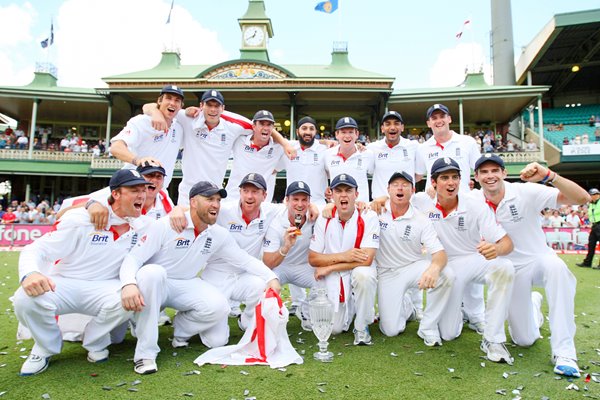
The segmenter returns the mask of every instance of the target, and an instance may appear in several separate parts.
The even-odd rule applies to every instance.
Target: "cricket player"
[[[380,233],[380,244],[375,259],[377,266],[379,321],[380,330],[387,336],[395,336],[404,331],[407,321],[415,318],[416,311],[407,290],[411,288],[427,291],[427,307],[420,323],[419,334],[424,339],[427,346],[442,345],[438,325],[450,296],[454,275],[446,269],[447,256],[432,224],[427,217],[415,209],[410,203],[414,186],[413,175],[405,171],[393,173],[389,179],[387,189],[389,200],[379,217]],[[422,251],[424,245],[431,258],[426,258]]]
[[[460,307],[466,285],[471,282],[488,285],[487,304],[485,310],[485,326],[481,348],[492,362],[505,362],[511,364],[513,360],[504,344],[505,340],[504,323],[507,317],[514,276],[514,266],[505,256],[513,250],[512,240],[495,220],[493,213],[489,208],[481,207],[481,203],[471,195],[459,191],[461,176],[461,168],[455,160],[445,157],[434,161],[431,170],[431,183],[436,192],[436,197],[433,201],[426,193],[417,193],[412,204],[426,214],[432,223],[448,256],[448,265],[455,273],[454,285],[439,325],[442,340],[452,340],[460,335],[463,325],[462,315]]]
[[[373,173],[374,163],[374,154],[369,150],[360,152],[356,144],[359,134],[358,126],[355,120],[350,117],[343,117],[337,121],[335,135],[339,145],[327,150],[325,160],[325,164],[330,178],[345,174],[353,177],[358,182],[358,191],[359,195],[358,200],[368,204],[369,201],[369,195],[368,174]]]
[[[368,345],[372,344],[368,326],[375,320],[374,308],[377,285],[377,272],[373,262],[379,243],[379,222],[376,213],[371,211],[361,214],[356,207],[356,201],[359,195],[357,182],[350,174],[340,174],[331,180],[332,195],[335,206],[332,217],[327,219],[320,216],[315,225],[311,241],[308,262],[316,268],[315,275],[316,280],[323,279],[328,291],[328,297],[334,306],[334,315],[333,330],[334,334],[348,330],[354,318],[354,345]]]
[[[123,169],[116,172],[110,180],[111,191],[109,220],[103,230],[97,230],[90,222],[87,211],[81,208],[70,211],[61,219],[54,230],[24,248],[19,259],[20,288],[16,291],[14,301],[15,314],[21,323],[30,330],[35,342],[31,352],[21,368],[20,374],[24,376],[38,374],[46,370],[53,355],[60,353],[62,346],[61,333],[56,320],[57,315],[79,313],[94,316],[86,326],[82,345],[88,352],[87,360],[94,363],[108,360],[111,330],[126,321],[132,315],[121,307],[119,273],[122,260],[136,242],[138,233],[129,225],[139,219],[145,199],[148,182],[135,170]],[[145,224],[138,224],[141,233],[149,218]]]
[[[316,287],[315,270],[308,262],[308,254],[314,222],[309,220],[308,215],[309,206],[311,202],[311,190],[308,184],[302,181],[294,181],[286,188],[286,209],[277,216],[268,228],[263,244],[263,262],[275,272],[281,284],[289,283],[303,289]],[[306,301],[302,300],[297,310],[297,314],[305,330],[310,330],[308,307]]]
[[[234,144],[232,151],[233,155],[233,164],[226,189],[231,195],[231,200],[239,200],[239,192],[237,186],[244,176],[252,172],[260,174],[266,179],[267,185],[267,192],[266,201],[271,202],[275,186],[276,172],[285,168],[285,156],[283,147],[275,142],[271,136],[274,129],[275,120],[272,113],[266,110],[261,110],[255,113],[252,122],[253,135],[239,138]]]
[[[450,157],[460,165],[461,179],[460,191],[466,193],[470,191],[469,187],[470,177],[475,163],[480,155],[480,147],[470,135],[461,135],[450,129],[452,118],[448,109],[444,104],[436,103],[429,107],[426,113],[426,122],[433,134],[431,138],[418,146],[416,156],[416,180],[420,181],[425,175],[431,176],[431,169],[434,162],[441,157]],[[463,300],[465,317],[468,321],[468,327],[482,334],[485,326],[485,310],[483,285],[472,283],[467,286]],[[427,178],[426,191],[431,191],[431,179]]]
[[[232,266],[255,276],[262,282],[263,290],[266,285],[278,291],[280,287],[275,275],[263,264],[241,249],[227,230],[216,223],[220,208],[221,199],[227,196],[226,191],[211,182],[200,181],[190,189],[190,211],[185,214],[189,225],[180,233],[172,229],[167,218],[156,221],[138,244],[124,260],[120,276],[123,287],[122,294],[123,307],[128,310],[135,311],[137,342],[134,358],[134,371],[142,375],[157,372],[156,357],[159,351],[157,323],[161,309],[168,306],[179,311],[173,319],[174,330],[173,347],[185,347],[192,336],[199,334],[202,341],[208,348],[227,344],[229,333],[227,318],[229,308],[227,300],[220,290],[198,277],[203,268],[212,258],[217,257]]]
[[[117,135],[111,139],[110,151],[112,155],[125,163],[124,168],[133,169],[146,163],[163,166],[167,173],[163,187],[167,188],[172,178],[178,153],[182,143],[183,130],[176,117],[183,106],[184,95],[182,89],[175,85],[165,85],[157,101],[157,111],[164,119],[168,128],[163,131],[153,129],[151,117],[144,115],[138,115],[129,120],[124,129]]]
[[[582,187],[537,163],[528,164],[520,173],[520,178],[528,183],[511,183],[504,180],[507,174],[503,159],[493,154],[485,154],[475,164],[475,177],[482,187],[481,191],[475,191],[480,204],[487,204],[495,213],[496,219],[508,233],[514,244],[514,250],[506,256],[514,264],[515,270],[514,286],[508,315],[509,329],[513,342],[521,346],[532,346],[540,336],[540,327],[545,320],[541,310],[541,293],[531,292],[532,286],[543,286],[548,300],[551,336],[550,341],[555,374],[576,377],[580,376],[574,340],[576,328],[574,318],[574,301],[576,289],[576,279],[567,266],[546,243],[545,236],[539,222],[539,215],[546,208],[558,209],[561,205],[585,204],[591,198]],[[548,187],[536,183],[546,183],[554,187]]]

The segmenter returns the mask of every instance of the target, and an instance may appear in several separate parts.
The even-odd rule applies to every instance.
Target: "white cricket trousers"
[[[56,286],[55,290],[36,297],[29,297],[21,287],[15,292],[14,305],[15,313],[20,322],[30,330],[35,343],[31,352],[42,357],[46,357],[60,353],[62,346],[62,335],[56,320],[57,315],[77,313],[93,316],[91,320],[85,327],[83,338],[83,347],[89,351],[97,352],[103,350],[111,344],[110,333],[114,328],[131,318],[132,313],[123,309],[121,303],[121,283],[119,279],[96,281],[91,281],[51,276]]]
[[[348,274],[344,278],[345,291],[346,295],[345,297],[346,303],[340,305],[337,312],[334,313],[332,334],[337,334],[348,330],[351,323],[354,317],[354,328],[359,331],[363,331],[374,321],[375,315],[375,301],[377,286],[377,271],[375,266],[365,266],[363,267],[356,267]],[[326,278],[334,278],[339,280],[339,274],[335,274]],[[339,293],[328,293],[328,296],[339,296]]]
[[[243,328],[247,328],[254,317],[255,306],[259,303],[266,288],[266,282],[261,278],[255,275],[244,272],[240,274],[236,273],[232,273],[216,270],[209,267],[203,271],[201,276],[203,280],[209,283],[213,286],[229,301],[237,301],[245,304],[245,308],[241,315],[241,324]]]
[[[224,345],[228,342],[229,332],[227,317],[230,309],[227,301],[217,289],[200,278],[186,280],[168,279],[166,270],[162,266],[155,264],[147,264],[138,270],[136,277],[138,287],[144,298],[145,306],[141,312],[135,313],[134,318],[136,325],[137,344],[133,360],[146,359],[155,359],[160,350],[158,343],[158,320],[161,310],[165,307],[170,307],[178,311],[173,320],[174,336],[188,339],[195,335],[199,335],[204,345],[210,348]]]
[[[559,257],[553,254],[538,255],[529,264],[516,266],[514,287],[508,317],[510,332],[513,342],[520,346],[531,346],[540,336],[539,324],[536,320],[531,299],[532,286],[540,286],[544,287],[549,308],[549,319],[551,334],[550,342],[553,355],[577,360],[574,338],[576,330],[574,318],[574,303],[576,288],[576,279],[567,266]]]
[[[467,284],[471,282],[479,283],[488,285],[487,302],[485,310],[485,320],[486,324],[483,335],[486,340],[493,343],[504,343],[506,339],[504,323],[507,318],[512,291],[515,271],[512,262],[506,258],[500,257],[487,261],[479,252],[467,256],[453,257],[448,263],[446,268],[450,267],[455,272],[455,280],[448,302],[447,307],[439,323],[441,338],[446,341],[454,339],[460,335],[463,325],[461,305]]]
[[[387,336],[396,336],[405,330],[406,323],[413,313],[413,304],[410,298],[410,289],[418,289],[418,281],[430,265],[430,260],[420,260],[404,267],[396,268],[386,268],[378,267],[378,293],[379,315],[379,326],[382,333]],[[446,306],[454,278],[452,271],[446,268],[441,273],[435,288],[427,290],[427,302],[424,314],[419,329],[429,335],[439,336],[438,323]]]

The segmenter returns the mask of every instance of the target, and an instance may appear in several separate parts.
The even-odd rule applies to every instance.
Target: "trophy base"
[[[314,359],[318,361],[325,362],[332,362],[333,360],[333,353],[329,351],[330,352],[318,352],[314,353]]]

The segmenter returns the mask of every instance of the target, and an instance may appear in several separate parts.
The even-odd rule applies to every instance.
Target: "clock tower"
[[[262,0],[249,0],[248,8],[245,14],[238,20],[242,33],[242,42],[240,50],[240,58],[254,60],[269,61],[267,46],[268,39],[273,37],[273,31],[271,21],[266,15],[264,1]]]

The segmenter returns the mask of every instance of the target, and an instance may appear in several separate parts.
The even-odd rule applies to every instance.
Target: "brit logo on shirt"
[[[381,220],[379,222],[381,232],[382,231],[383,231],[387,230],[388,224],[388,223]]]
[[[203,140],[207,139],[208,135],[208,131],[205,130],[201,128],[200,129],[196,129],[196,137],[201,139]]]
[[[380,160],[389,158],[388,157],[388,153],[384,153],[382,152],[378,154],[378,159]]]
[[[340,160],[332,160],[330,164],[330,166],[336,166],[340,165]]]
[[[522,220],[524,218],[523,217],[519,215],[519,213],[515,204],[510,204],[509,207],[509,211],[511,215],[511,221],[514,222],[518,222]]]
[[[153,142],[156,143],[163,141],[164,137],[163,133],[161,132],[162,133],[153,136]]]
[[[90,245],[95,245],[93,246],[102,245],[107,245],[109,242],[109,238],[108,234],[105,234],[101,232],[94,232],[89,236],[91,236]]]
[[[435,152],[433,153],[429,153],[428,155],[428,159],[430,160],[439,158],[439,152]]]
[[[243,225],[239,224],[236,224],[235,222],[231,222],[227,225],[229,225],[229,231],[232,232],[241,232],[243,229]]]
[[[254,149],[250,146],[249,145],[245,145],[244,148],[244,152],[250,153],[254,153]]]
[[[266,240],[263,240],[263,246],[264,248],[268,248],[270,246],[270,242],[272,241],[268,240],[264,239]]]
[[[457,226],[457,230],[463,232],[461,231],[466,231],[465,225],[465,221],[464,216],[459,216]]]
[[[428,217],[431,221],[436,222],[441,220],[441,214],[438,212],[433,211],[428,213]]]
[[[179,238],[175,238],[175,248],[176,250],[185,249],[189,248],[191,240],[183,237],[177,237]]]

